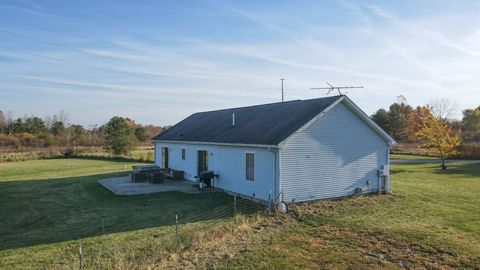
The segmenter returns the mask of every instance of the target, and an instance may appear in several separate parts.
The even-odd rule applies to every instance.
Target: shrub
[[[15,134],[15,135],[21,143],[22,146],[29,147],[34,147],[38,146],[39,142],[37,138],[33,135],[29,133],[25,132],[23,132],[21,133]]]
[[[13,147],[18,149],[21,145],[21,143],[19,139],[13,136],[9,135],[0,134],[0,147]]]
[[[71,148],[67,148],[63,153],[64,156],[67,157],[72,157],[74,154],[74,150]]]

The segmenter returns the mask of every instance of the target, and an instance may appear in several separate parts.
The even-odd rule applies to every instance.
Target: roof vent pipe
[[[235,125],[235,113],[232,113],[232,127],[236,126]]]

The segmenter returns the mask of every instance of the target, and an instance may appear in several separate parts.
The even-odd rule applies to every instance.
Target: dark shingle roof
[[[253,144],[266,145],[277,145],[341,97],[342,96],[333,96],[329,97],[305,100],[300,100],[244,107],[196,113],[190,116],[153,138],[153,140],[176,141],[204,142],[223,143]],[[232,126],[232,114],[235,113],[235,126]]]

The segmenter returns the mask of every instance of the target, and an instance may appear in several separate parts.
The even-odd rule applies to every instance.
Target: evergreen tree
[[[390,125],[391,120],[389,114],[385,109],[381,108],[382,109],[377,110],[371,117],[374,122],[380,126],[383,130],[389,134],[391,134]]]
[[[63,122],[61,121],[54,121],[50,128],[50,132],[55,136],[59,136],[65,133],[65,126]]]
[[[134,129],[130,127],[128,122],[123,118],[115,116],[106,124],[104,129],[105,133],[105,141],[104,148],[108,151],[113,152],[115,155],[126,154],[135,147],[135,142]]]
[[[461,128],[463,132],[463,139],[466,141],[480,141],[480,106],[475,109],[468,109],[463,111],[463,117],[460,123],[461,124]]]
[[[145,142],[149,137],[147,133],[145,128],[140,126],[140,127],[135,128],[134,135],[135,133],[135,136],[139,142]]]

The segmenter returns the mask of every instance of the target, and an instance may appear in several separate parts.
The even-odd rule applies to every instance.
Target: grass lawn
[[[293,218],[282,232],[263,237],[263,245],[259,245],[227,262],[226,268],[257,265],[261,268],[299,268],[321,269],[328,268],[351,268],[355,269],[374,268],[386,268],[395,269],[403,266],[412,268],[443,269],[447,268],[456,269],[460,268],[477,269],[480,265],[480,168],[480,164],[458,164],[450,164],[448,171],[440,171],[437,165],[392,165],[392,195],[378,196],[369,196],[338,201],[322,201],[297,205],[291,211]]]
[[[216,219],[212,216],[181,226],[181,247],[174,247],[175,226],[171,226],[175,213],[187,217],[218,210],[231,203],[231,197],[221,193],[198,194],[166,193],[152,195],[125,197],[114,196],[95,182],[102,177],[126,173],[123,162],[66,159],[68,160],[45,160],[14,163],[0,163],[0,269],[28,269],[49,268],[70,269],[78,267],[78,248],[81,243],[85,250],[85,263],[88,269],[179,268],[304,269],[355,269],[376,268],[399,269],[403,267],[437,269],[478,269],[480,262],[480,164],[451,163],[446,171],[439,170],[435,164],[412,165],[391,165],[393,195],[367,196],[335,201],[320,201],[292,206],[289,215]],[[104,219],[106,235],[102,235],[102,215]]]
[[[177,192],[159,193],[150,195],[132,196],[115,196],[96,182],[102,178],[126,174],[133,163],[79,159],[55,159],[5,163],[0,164],[0,269],[12,267],[19,269],[32,268],[37,269],[46,264],[55,263],[56,259],[72,256],[78,247],[78,242],[61,242],[89,237],[85,242],[100,244],[94,248],[104,250],[110,246],[100,245],[105,239],[90,237],[102,234],[104,227],[107,234],[112,234],[107,242],[112,245],[117,242],[133,244],[137,241],[146,241],[140,237],[147,234],[152,239],[152,230],[136,230],[147,228],[158,228],[156,233],[160,235],[169,229],[167,225],[174,224],[176,213],[182,219],[212,211],[226,204],[232,205],[232,197],[222,193],[188,194]],[[63,255],[59,255],[65,248],[70,251]],[[76,246],[73,250],[69,249],[70,245]],[[209,219],[216,217],[205,217]]]

